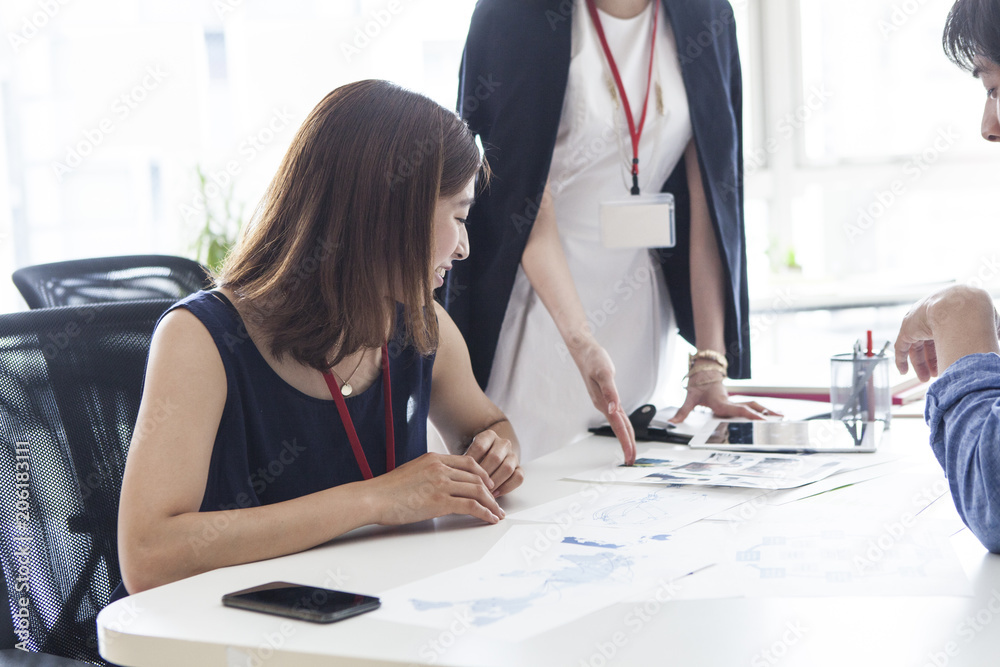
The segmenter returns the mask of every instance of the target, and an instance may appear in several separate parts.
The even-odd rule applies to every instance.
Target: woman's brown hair
[[[315,107],[297,133],[251,222],[220,270],[215,284],[231,288],[277,359],[288,353],[301,363],[324,371],[361,347],[380,347],[396,328],[396,302],[401,302],[407,342],[424,355],[436,348],[438,331],[432,300],[433,219],[437,198],[457,195],[484,165],[468,127],[459,117],[428,98],[385,81],[364,80],[336,88]]]

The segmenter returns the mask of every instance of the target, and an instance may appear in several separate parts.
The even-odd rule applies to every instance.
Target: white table
[[[966,529],[951,538],[976,592],[972,597],[735,598],[654,603],[640,628],[624,622],[637,603],[619,603],[519,643],[486,639],[460,626],[444,631],[382,621],[370,614],[325,626],[222,607],[220,597],[226,593],[278,579],[374,594],[478,559],[503,535],[512,521],[490,526],[464,518],[449,517],[401,528],[367,527],[306,553],[214,571],[138,594],[109,606],[97,617],[101,654],[112,662],[129,666],[221,665],[238,666],[421,664],[476,665],[652,665],[768,666],[775,665],[983,666],[1000,664],[1000,558],[987,553]],[[508,513],[575,492],[580,484],[561,480],[565,474],[607,464],[615,458],[617,446],[611,439],[589,438],[525,465],[526,483],[503,502]],[[927,427],[917,420],[900,420],[893,423],[891,448],[905,452],[913,474],[894,475],[825,494],[821,502],[837,504],[837,495],[864,488],[906,508],[915,479],[937,479],[941,472],[927,445]],[[948,496],[936,505],[953,514]]]

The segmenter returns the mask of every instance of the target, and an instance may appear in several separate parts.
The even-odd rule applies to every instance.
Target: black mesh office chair
[[[163,255],[138,255],[74,260],[37,265],[21,268],[13,273],[12,280],[31,309],[105,302],[168,298],[177,300],[204,288],[210,288],[206,269],[198,263],[187,258]]]
[[[12,648],[11,638],[35,651],[106,665],[97,652],[95,618],[121,579],[117,551],[117,508],[126,457],[139,406],[144,369],[154,324],[174,300],[163,299],[45,309],[0,315],[0,564],[8,595],[9,613],[0,625],[0,640],[6,635],[6,648]],[[4,657],[26,657],[0,650],[0,665],[5,665]]]

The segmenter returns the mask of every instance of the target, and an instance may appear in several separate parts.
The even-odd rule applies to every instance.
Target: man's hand
[[[958,359],[969,354],[1000,351],[997,334],[1000,321],[990,295],[984,290],[961,285],[957,285],[939,291],[916,303],[905,316],[895,343],[895,362],[899,372],[905,374],[911,364],[919,379],[925,381],[937,376]]]

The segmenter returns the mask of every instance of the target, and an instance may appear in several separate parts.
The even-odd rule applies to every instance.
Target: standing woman
[[[480,135],[495,177],[470,212],[470,239],[479,251],[451,274],[443,301],[467,340],[476,377],[489,396],[517,422],[526,459],[564,444],[603,417],[612,423],[629,463],[634,456],[634,438],[626,413],[657,398],[662,391],[675,329],[698,348],[687,370],[687,399],[673,420],[681,421],[695,405],[707,406],[720,416],[761,417],[759,404],[732,404],[722,383],[724,377],[747,378],[750,369],[741,150],[741,74],[732,7],[724,0],[579,0],[480,0],[471,22],[460,77],[459,107],[473,132]],[[601,203],[627,199],[638,191],[643,195],[667,191],[676,197],[676,246],[611,248],[602,244],[598,214]]]
[[[452,513],[466,514],[494,524],[504,516],[495,499],[521,484],[516,440],[510,423],[476,386],[463,340],[447,314],[433,303],[432,289],[442,285],[445,272],[470,253],[464,225],[482,163],[471,134],[460,118],[427,98],[384,81],[361,81],[338,88],[317,104],[296,135],[253,220],[226,261],[214,288],[181,300],[160,319],[152,339],[139,414],[126,464],[119,514],[119,552],[124,588],[133,593],[220,567],[271,558],[307,549],[366,524],[403,524]],[[428,415],[454,454],[427,454],[426,425]]]

